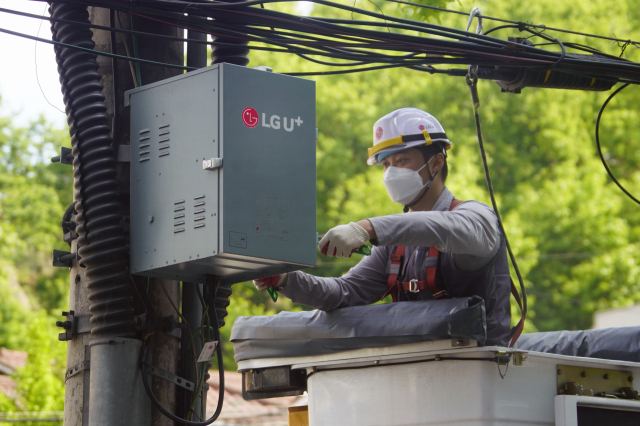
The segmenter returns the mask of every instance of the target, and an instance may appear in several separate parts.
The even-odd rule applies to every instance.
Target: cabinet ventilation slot
[[[170,141],[169,133],[170,135],[170,124],[166,123],[159,126],[159,145],[158,147],[159,153],[158,157],[166,157],[170,155],[168,148],[171,146],[167,143]]]
[[[139,144],[139,162],[141,163],[150,160],[150,129],[144,129],[140,131]]]
[[[205,194],[201,194],[194,197],[194,229],[201,228],[205,226],[204,222],[206,217],[205,215],[195,216],[201,214],[205,212],[205,208],[197,208],[205,205]]]

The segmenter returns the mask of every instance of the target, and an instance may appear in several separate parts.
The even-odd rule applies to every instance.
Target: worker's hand
[[[283,287],[286,282],[287,274],[281,274],[264,278],[256,279],[258,280],[253,280],[253,283],[258,290],[263,291],[267,290],[268,288],[273,287],[279,288]]]
[[[350,258],[353,251],[366,244],[370,237],[368,232],[358,224],[352,222],[347,225],[340,225],[328,231],[318,244],[319,248],[323,254],[337,257]]]

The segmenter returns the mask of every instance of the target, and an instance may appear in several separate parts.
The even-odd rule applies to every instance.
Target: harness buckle
[[[418,280],[416,279],[411,279],[409,282],[409,289],[408,291],[412,293],[417,293],[419,292],[418,285]]]

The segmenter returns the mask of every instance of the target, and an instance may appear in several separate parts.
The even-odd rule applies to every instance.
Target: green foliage
[[[15,372],[17,399],[13,400],[0,394],[0,410],[4,412],[15,411],[62,411],[64,395],[65,346],[57,340],[58,330],[54,327],[55,319],[40,306],[51,312],[67,305],[68,271],[54,271],[51,265],[51,250],[69,248],[61,239],[60,221],[65,207],[63,200],[71,200],[71,173],[67,166],[49,164],[48,158],[58,152],[62,144],[68,145],[66,131],[55,129],[42,118],[25,128],[14,127],[9,117],[0,117],[0,346],[28,352],[27,365]],[[46,423],[32,422],[32,426]]]
[[[15,405],[22,411],[44,412],[51,411],[62,411],[64,400],[64,378],[66,354],[66,347],[57,340],[57,331],[52,318],[44,310],[31,314],[31,318],[26,328],[23,332],[25,349],[28,355],[28,362],[26,366],[18,370],[16,376],[18,398]],[[50,422],[31,422],[32,426],[51,424]]]

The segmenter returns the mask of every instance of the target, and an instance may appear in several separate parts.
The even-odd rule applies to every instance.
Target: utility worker
[[[366,257],[340,278],[318,277],[299,271],[253,281],[260,291],[272,286],[292,301],[327,311],[342,307],[374,303],[390,294],[394,302],[479,295],[485,302],[487,325],[487,345],[507,345],[510,337],[510,293],[511,283],[504,239],[500,231],[496,215],[490,207],[477,201],[457,201],[445,185],[448,172],[447,151],[452,145],[440,123],[428,113],[415,108],[402,108],[383,117],[373,125],[373,148],[369,149],[368,165],[384,165],[383,180],[391,200],[404,206],[405,213],[369,218],[330,229],[318,244],[322,252],[335,257],[350,257],[353,251],[370,241],[374,246],[371,255]]]

